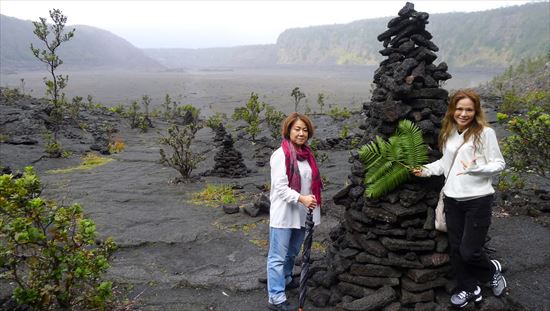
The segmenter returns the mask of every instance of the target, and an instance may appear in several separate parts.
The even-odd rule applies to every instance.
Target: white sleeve
[[[288,178],[286,174],[286,168],[284,152],[280,149],[273,153],[270,160],[271,174],[271,185],[277,196],[279,197],[284,201],[288,203],[298,202],[300,194],[296,191],[292,189],[288,186]]]
[[[500,150],[496,135],[493,129],[488,128],[484,130],[483,137],[484,135],[483,144],[483,154],[486,160],[486,164],[480,165],[474,164],[464,171],[465,174],[481,176],[491,176],[497,174],[505,168],[505,162]]]
[[[428,164],[424,165],[422,171],[422,177],[429,177],[433,175],[438,175],[436,176],[443,175],[444,173],[443,162],[443,158]]]

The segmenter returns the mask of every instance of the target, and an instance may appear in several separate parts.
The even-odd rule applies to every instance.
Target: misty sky
[[[68,25],[81,24],[102,28],[124,38],[139,48],[197,48],[265,44],[274,44],[280,32],[290,28],[347,23],[357,20],[378,17],[396,16],[399,10],[407,1],[313,1],[264,1],[133,1],[38,1],[0,0],[0,14],[28,20],[36,20],[40,17],[48,17],[48,10],[54,8],[61,9],[68,18]],[[479,11],[507,6],[520,5],[530,1],[424,1],[414,1],[416,10],[432,13]]]

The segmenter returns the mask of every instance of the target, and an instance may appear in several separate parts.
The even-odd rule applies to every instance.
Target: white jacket
[[[298,202],[299,195],[311,195],[312,175],[312,171],[308,161],[298,161],[298,167],[300,172],[301,182],[301,189],[300,193],[292,189],[288,185],[288,179],[286,172],[285,155],[281,146],[272,154],[270,159],[271,175],[271,180],[270,199],[271,203],[270,212],[270,227],[279,228],[294,228],[298,229],[305,226],[305,222],[307,209],[304,205]],[[313,220],[316,226],[320,224],[320,208],[318,207],[313,210]]]
[[[505,162],[500,150],[494,130],[488,127],[484,127],[481,137],[481,148],[474,148],[473,137],[460,148],[451,169],[450,168],[454,155],[459,146],[463,143],[463,136],[465,132],[459,134],[455,129],[448,139],[443,149],[443,155],[441,159],[426,165],[422,172],[422,176],[441,175],[445,175],[446,181],[443,190],[445,196],[461,200],[465,200],[479,197],[491,194],[495,192],[492,186],[492,176],[502,171],[505,167]],[[469,164],[475,157],[476,161],[469,168],[465,170],[462,162]]]

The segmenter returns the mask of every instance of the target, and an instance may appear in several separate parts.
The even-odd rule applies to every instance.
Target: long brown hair
[[[486,119],[484,111],[481,107],[479,95],[472,89],[463,89],[455,92],[451,97],[450,102],[443,120],[442,122],[442,126],[439,137],[439,149],[441,150],[450,136],[457,126],[457,124],[454,118],[454,114],[456,110],[457,103],[464,98],[469,98],[474,104],[475,113],[474,118],[468,127],[468,129],[464,134],[464,141],[468,141],[473,136],[475,146],[477,147],[481,145],[481,134],[483,131],[484,127],[488,127],[489,125]]]

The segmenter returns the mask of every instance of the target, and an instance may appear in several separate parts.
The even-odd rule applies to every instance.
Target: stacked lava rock
[[[238,177],[245,177],[249,172],[249,171],[243,161],[241,153],[234,148],[234,143],[233,139],[230,134],[226,134],[221,147],[217,153],[214,158],[215,162],[214,168],[209,173],[209,175],[217,176],[222,177],[229,177],[233,178]]]
[[[225,137],[227,134],[225,127],[221,122],[214,130],[215,134],[214,139],[213,139],[216,144],[220,144],[224,141]]]
[[[330,234],[332,245],[328,248],[325,264],[318,265],[311,278],[313,287],[311,299],[318,306],[337,305],[346,310],[433,310],[438,308],[435,297],[446,294],[444,288],[448,284],[447,275],[450,271],[447,236],[434,230],[434,210],[443,180],[434,178],[417,178],[378,200],[366,198],[364,185],[365,169],[356,152],[352,152],[352,167],[347,186],[334,196],[335,203],[346,207],[342,224]],[[371,102],[364,105],[366,117],[364,141],[369,141],[377,135],[385,138],[394,133],[399,120],[411,119],[423,130],[425,140],[433,150],[437,150],[436,142],[441,120],[446,110],[448,92],[439,87],[439,81],[450,79],[445,62],[435,66],[437,46],[429,40],[433,37],[425,29],[429,15],[423,12],[415,12],[413,3],[407,3],[400,11],[398,16],[388,23],[389,29],[378,37],[385,47],[380,53],[387,57],[375,72],[374,81],[376,85]],[[430,151],[431,160],[440,155],[437,151]],[[448,300],[436,299],[446,305]]]

